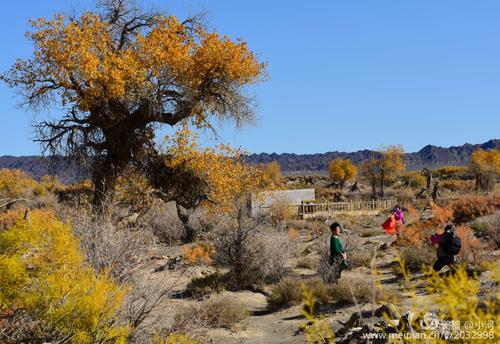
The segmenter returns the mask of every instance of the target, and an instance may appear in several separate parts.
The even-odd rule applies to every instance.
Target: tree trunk
[[[381,178],[380,182],[381,182],[380,194],[381,198],[384,198],[385,194],[385,175],[383,170],[381,170]]]
[[[196,229],[190,224],[189,220],[192,213],[192,210],[184,208],[177,202],[176,201],[176,206],[177,214],[179,219],[183,225],[184,229],[184,234],[183,232],[182,239],[183,243],[189,243],[193,241],[196,237]]]
[[[425,168],[422,170],[422,174],[426,177],[426,190],[430,191],[432,184],[432,173],[428,170],[430,169]]]

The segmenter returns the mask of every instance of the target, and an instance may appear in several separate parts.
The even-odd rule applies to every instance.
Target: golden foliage
[[[114,319],[123,299],[125,292],[104,274],[98,274],[85,263],[78,244],[69,227],[56,219],[51,211],[36,210],[30,213],[29,221],[20,218],[12,227],[0,232],[0,312],[7,315],[7,322],[19,309],[30,317],[39,330],[54,339],[56,335],[72,337],[75,343],[93,343],[95,338],[107,338],[110,343],[126,343],[127,327],[119,326]]]
[[[262,164],[258,165],[258,168],[264,171],[265,176],[276,186],[283,184],[283,177],[279,163],[277,161],[273,161],[271,162],[266,164]]]
[[[153,344],[199,344],[199,342],[182,333],[171,333],[165,338],[158,336],[154,338]]]
[[[316,301],[313,295],[307,288],[303,288],[302,297],[303,306],[302,313],[306,320],[306,322],[300,325],[304,331],[306,338],[307,344],[322,343],[328,343],[334,339],[334,335],[331,327],[328,322],[324,318],[324,316],[316,317],[314,310]]]
[[[0,195],[11,198],[30,197],[34,192],[41,193],[42,189],[38,183],[27,173],[19,169],[0,169]]]
[[[486,151],[482,149],[478,149],[472,153],[471,157],[470,166],[471,171],[474,173],[476,180],[476,187],[481,190],[491,190],[494,179],[500,175],[500,149],[493,149],[489,151]]]
[[[174,16],[159,16],[148,30],[137,31],[129,44],[120,44],[114,37],[112,24],[102,20],[97,13],[87,12],[78,17],[68,17],[58,14],[49,20],[42,18],[30,22],[34,30],[26,35],[34,43],[35,51],[33,60],[18,60],[13,67],[7,80],[11,85],[18,86],[22,84],[31,91],[47,92],[38,83],[42,80],[56,88],[63,104],[75,103],[81,111],[89,111],[103,101],[131,102],[140,101],[145,94],[155,91],[155,81],[168,75],[176,86],[197,92],[203,88],[203,82],[207,80],[227,80],[236,86],[252,83],[260,80],[265,74],[265,64],[260,63],[242,39],[234,41],[215,32],[208,32],[201,27],[193,31]],[[213,108],[217,102],[204,98],[205,108],[194,109],[192,114],[201,124],[206,114],[217,109]]]
[[[380,196],[384,197],[384,189],[387,183],[393,182],[404,169],[405,168],[404,159],[404,151],[401,146],[391,145],[379,151],[378,156],[374,155],[369,159],[363,162],[360,166],[360,174],[363,179],[370,183],[374,197],[376,192],[376,187],[380,185]]]
[[[329,162],[328,167],[328,171],[330,179],[335,183],[339,183],[342,188],[346,181],[352,180],[355,176],[357,172],[356,166],[348,159],[336,159]]]
[[[204,205],[213,210],[215,204],[220,211],[227,212],[235,211],[239,199],[246,196],[251,192],[260,190],[266,187],[272,187],[272,183],[262,170],[250,166],[243,162],[241,156],[241,150],[233,149],[227,145],[222,144],[215,148],[200,148],[197,142],[197,135],[185,125],[182,129],[177,131],[173,137],[171,146],[167,149],[165,163],[170,168],[184,167],[189,169],[208,184],[208,201],[204,201]]]
[[[189,264],[193,265],[202,263],[210,265],[212,263],[212,259],[215,254],[215,246],[212,244],[197,244],[192,246],[186,245],[182,246],[184,260],[185,259]]]
[[[151,186],[147,177],[131,166],[129,166],[118,178],[115,185],[115,192],[114,199],[121,205],[131,205],[136,211],[143,211],[150,208],[154,200],[154,195],[155,189]]]
[[[416,171],[405,172],[401,177],[401,178],[406,185],[414,189],[420,189],[426,186],[426,179],[420,172]]]
[[[497,324],[498,318],[498,298],[494,290],[488,291],[486,295],[480,297],[480,280],[476,277],[468,274],[464,265],[459,265],[454,268],[454,273],[441,275],[430,267],[426,267],[425,272],[427,276],[425,287],[429,295],[425,301],[419,299],[416,284],[412,282],[413,278],[406,267],[405,262],[400,259],[399,264],[404,280],[402,292],[412,299],[412,311],[415,315],[410,325],[415,332],[419,332],[426,335],[428,343],[449,343],[452,338],[437,335],[440,327],[424,326],[421,320],[425,314],[432,313],[436,314],[438,321],[447,324],[455,323],[458,327],[453,328],[451,332],[459,342],[492,343],[500,334],[500,328]],[[495,283],[500,283],[500,269],[498,264],[490,265],[492,278]],[[422,336],[405,336],[404,343],[422,343]],[[400,333],[413,331],[407,327],[398,327]],[[390,317],[386,314],[384,318],[391,324]],[[472,323],[472,327],[467,326]]]

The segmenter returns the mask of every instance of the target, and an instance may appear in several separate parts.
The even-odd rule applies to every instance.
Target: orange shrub
[[[500,197],[494,196],[495,197],[477,196],[467,196],[459,199],[455,201],[452,205],[453,214],[453,218],[455,223],[465,223],[473,220],[479,217],[494,213],[498,209],[500,208]]]
[[[459,263],[466,262],[481,263],[480,259],[480,244],[479,240],[475,237],[473,232],[470,227],[465,225],[461,225],[456,227],[456,234],[461,240],[461,248],[459,254],[457,255],[457,259]]]
[[[188,264],[194,265],[203,263],[208,264],[212,264],[212,258],[215,254],[215,249],[214,245],[210,244],[211,245],[205,244],[198,244],[193,246],[185,245],[183,247],[183,255]]]
[[[455,192],[459,191],[464,192],[469,192],[473,190],[474,184],[473,186],[473,181],[468,181],[453,179],[448,179],[450,180],[445,180],[441,182],[440,186],[451,191]]]
[[[291,226],[288,230],[287,234],[289,239],[293,240],[297,238],[299,235],[299,231],[296,229],[292,227]]]

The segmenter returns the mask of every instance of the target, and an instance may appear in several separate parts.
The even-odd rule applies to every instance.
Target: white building
[[[301,205],[303,201],[315,201],[315,190],[311,188],[312,189],[303,189],[281,190],[276,190],[272,191],[262,192],[258,194],[252,194],[250,204],[250,214],[252,217],[261,214],[265,214],[269,212],[269,209],[274,202],[284,202],[291,206],[297,206]]]

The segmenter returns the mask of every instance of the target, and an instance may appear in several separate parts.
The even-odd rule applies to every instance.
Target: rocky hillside
[[[248,157],[247,161],[254,164],[261,163],[266,163],[275,160],[279,163],[283,171],[289,173],[326,173],[328,162],[336,158],[349,159],[356,164],[359,164],[370,157],[373,151],[366,150],[349,153],[341,152],[331,152],[311,154],[298,154],[288,153],[278,154],[274,153],[270,154],[266,153],[253,154]],[[461,146],[454,146],[446,148],[431,145],[427,145],[418,152],[405,154],[405,160],[407,168],[411,170],[420,169],[425,166],[426,167],[434,168],[449,165],[466,165],[469,161],[472,152],[478,148],[489,149],[500,149],[500,139],[493,139],[481,144],[465,144]]]
[[[287,174],[311,173],[322,174],[326,172],[328,162],[336,158],[349,159],[357,165],[370,157],[373,151],[366,150],[349,153],[343,152],[331,152],[311,154],[298,154],[288,153],[278,154],[274,153],[270,154],[266,153],[248,155],[247,160],[251,164],[266,163],[276,160],[280,164],[283,171]],[[419,169],[425,166],[433,168],[448,165],[466,165],[470,158],[471,153],[478,148],[489,149],[500,149],[500,139],[493,139],[481,144],[467,144],[446,148],[430,145],[426,146],[417,152],[405,154],[406,165],[408,169]],[[62,158],[57,159],[53,162],[38,156],[1,156],[0,161],[0,168],[19,168],[31,174],[37,179],[47,174],[57,174],[63,182],[73,182],[89,176],[81,169]]]

